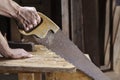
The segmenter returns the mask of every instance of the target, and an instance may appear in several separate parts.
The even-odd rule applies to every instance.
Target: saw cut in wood
[[[21,29],[19,29],[20,33],[22,33],[24,35],[34,35],[40,38],[45,38],[46,34],[47,36],[48,31],[50,31],[50,30],[55,33],[59,30],[59,27],[51,20],[46,16],[43,14],[39,12],[38,13],[42,20],[41,19],[41,23],[36,26],[36,27],[29,31],[25,31]]]

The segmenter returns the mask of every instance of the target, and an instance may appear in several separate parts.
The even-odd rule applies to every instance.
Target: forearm
[[[16,17],[17,15],[17,13],[20,7],[18,4],[11,0],[0,0],[0,15],[3,15],[9,17]]]
[[[0,31],[0,53],[5,56],[8,57],[9,54],[5,54],[8,53],[9,53],[9,49],[10,49],[6,40],[2,35]]]
[[[30,54],[23,49],[11,49],[8,44],[6,40],[2,35],[0,31],[0,54],[5,57],[8,58],[16,58],[14,59],[19,58],[26,58],[34,56],[31,54]]]

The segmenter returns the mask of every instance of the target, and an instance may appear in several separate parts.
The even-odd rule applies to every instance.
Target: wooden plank
[[[109,7],[110,9],[110,0],[107,0],[106,7],[106,15],[105,19],[106,17],[105,23],[106,21],[105,25],[106,23],[105,28],[105,34],[104,45],[105,59],[105,65],[108,65],[109,63],[109,59],[110,51],[109,53],[110,49],[110,38],[109,29],[110,21],[109,23],[110,16],[109,18],[110,14],[109,11],[110,13],[109,9],[110,11]]]
[[[84,41],[85,53],[89,53],[90,56],[92,61],[94,61],[92,62],[98,66],[100,66],[100,57],[104,57],[99,55],[103,54],[100,52],[100,48],[99,33],[99,20],[98,15],[99,17],[98,10],[99,10],[98,7],[98,0],[93,0],[91,1],[85,0],[82,1],[83,9],[83,19],[84,33]]]
[[[109,22],[110,18],[110,0],[106,0],[106,8],[105,9],[106,13],[105,16],[106,14],[105,19],[105,29],[104,42],[104,48],[105,58],[105,62],[104,67],[103,67],[100,69],[106,70],[103,68],[106,68],[107,65],[107,69],[110,65],[110,62],[109,64],[110,58],[110,36],[109,32],[110,28],[110,20]]]
[[[119,46],[120,42],[120,32],[119,34],[120,30],[120,6],[115,6],[117,7],[113,9],[116,9],[114,10],[113,19],[113,43],[114,45],[113,50],[114,48],[113,53],[114,53],[113,60],[113,65],[114,67],[113,68],[115,72],[119,74],[120,72],[120,67],[119,69],[120,65],[120,53],[119,55],[120,51],[120,48],[119,50],[120,44]]]
[[[49,50],[43,46],[36,46],[35,50],[36,48],[36,51],[35,52],[31,52],[34,56],[30,58],[20,59],[15,60],[11,59],[0,58],[0,72],[46,72],[61,71],[69,71],[67,72],[75,71],[75,67],[71,64],[65,61],[64,59],[57,55],[53,52]]]
[[[110,61],[111,58],[109,57],[113,57],[111,54],[111,49],[112,51],[111,47],[111,43],[114,44],[116,37],[116,35],[118,30],[119,18],[119,10],[117,6],[116,8],[116,0],[112,0],[112,5],[111,3],[110,5],[111,1],[109,0],[107,0],[106,11],[106,19],[105,23],[106,21],[105,25],[106,23],[105,30],[105,41],[104,45],[105,57],[105,66],[109,67],[110,69],[110,65],[114,65],[111,63],[112,62],[112,59],[111,62]],[[114,14],[110,14],[110,6],[112,6],[112,13]],[[111,26],[112,28],[113,26],[112,33],[110,33]],[[113,16],[113,20],[111,23],[110,20]],[[112,35],[112,40],[111,38]]]
[[[18,73],[18,80],[34,80],[34,73]]]
[[[46,80],[94,80],[83,73],[79,71],[76,72],[71,73],[65,72],[61,72],[47,73],[46,76]]]
[[[67,37],[69,37],[69,5],[67,4],[69,4],[68,0],[61,0],[61,6],[62,12],[61,10],[62,14],[62,30]]]
[[[34,73],[34,80],[42,80],[42,73]]]
[[[70,6],[71,11],[70,9],[71,13],[70,17],[71,17],[70,21],[71,29],[70,28],[71,32],[70,30],[71,34],[71,38],[72,40],[81,50],[82,51],[84,52],[85,51],[84,48],[85,50],[84,41],[84,32],[83,21],[82,6],[82,0],[70,0],[70,4],[71,8]]]
[[[107,15],[106,16],[106,28],[105,43],[105,55],[106,53],[105,63],[107,66],[112,65],[113,68],[115,72],[119,72],[119,51],[120,53],[119,48],[119,44],[120,38],[119,40],[120,35],[119,32],[120,18],[120,14],[119,16],[120,12],[120,7],[118,6],[116,6],[116,0],[112,0],[112,5],[111,3],[112,7],[112,13],[114,13],[110,15],[113,17],[113,22],[112,20],[113,24],[112,25],[110,21],[109,22],[110,18],[109,8],[106,8]],[[110,27],[113,28],[111,32],[112,32],[110,35],[109,30]],[[108,4],[109,2],[109,5],[108,5],[110,8],[110,1],[108,0],[107,3]],[[113,42],[110,43],[110,39],[112,35],[112,40],[111,41]],[[112,51],[112,55],[110,54]],[[113,51],[110,50],[114,49],[113,50]],[[112,43],[112,48],[111,46]],[[111,58],[111,63],[110,61]],[[111,24],[111,26],[109,25]]]
[[[116,36],[118,32],[119,23],[120,19],[120,7],[119,6],[115,8],[115,11],[113,15],[113,28],[114,26],[113,31],[113,44],[115,42]]]
[[[114,58],[113,62],[114,61],[113,65],[114,67],[113,68],[116,73],[120,74],[120,22],[119,20],[118,30],[116,36],[116,38],[114,44],[114,49],[113,47],[114,51],[113,54],[114,52],[113,60]]]

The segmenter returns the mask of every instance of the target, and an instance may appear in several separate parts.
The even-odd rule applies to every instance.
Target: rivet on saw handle
[[[59,28],[53,21],[43,14],[39,12],[38,13],[40,17],[41,17],[42,21],[37,27],[29,31],[27,31],[27,32],[22,29],[19,29],[19,32],[24,35],[34,35],[40,38],[45,38],[48,32],[48,31],[52,30],[55,34],[59,29]]]

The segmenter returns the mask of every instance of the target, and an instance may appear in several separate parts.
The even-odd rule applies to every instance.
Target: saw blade
[[[53,51],[57,54],[59,55],[66,60],[71,63],[78,69],[86,74],[95,80],[111,80],[106,76],[105,75],[97,66],[95,66],[91,61],[90,62],[86,56],[84,56],[84,55],[76,45],[65,36],[61,30],[58,31],[58,32],[54,34],[55,33],[49,32],[45,38],[44,39],[38,38],[36,38],[36,41],[40,44],[44,45],[49,49]]]

